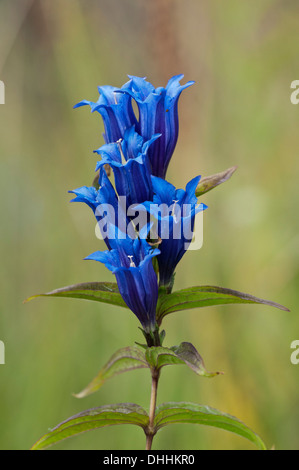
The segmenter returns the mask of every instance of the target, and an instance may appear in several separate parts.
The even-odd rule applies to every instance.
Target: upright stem
[[[158,370],[153,370],[152,373],[151,400],[150,398],[149,422],[148,426],[146,430],[146,450],[151,450],[152,443],[155,432],[154,423],[156,407],[157,391],[159,376],[160,375]]]

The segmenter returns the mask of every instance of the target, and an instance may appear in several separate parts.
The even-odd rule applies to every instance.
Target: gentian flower
[[[137,209],[145,209],[156,218],[157,224],[157,234],[161,240],[159,247],[161,253],[158,258],[159,272],[159,286],[168,286],[171,284],[174,272],[178,263],[187,250],[192,240],[195,219],[195,215],[199,212],[205,210],[207,206],[203,204],[197,204],[197,199],[195,195],[196,188],[200,179],[200,176],[195,177],[186,185],[186,189],[177,189],[171,184],[161,178],[152,176],[152,181],[154,193],[153,202],[147,200],[143,205],[137,206]]]
[[[76,197],[70,201],[73,202],[84,202],[91,208],[95,215],[103,238],[108,248],[111,249],[110,241],[108,235],[108,228],[116,225],[125,232],[127,230],[131,238],[136,238],[136,234],[126,214],[126,209],[125,202],[118,198],[112,185],[104,169],[99,178],[100,187],[98,190],[94,187],[89,187],[85,186],[68,192],[76,194]],[[122,231],[118,233],[122,236]],[[110,237],[111,235],[111,227],[110,229]]]
[[[98,101],[94,102],[86,100],[81,101],[73,107],[76,108],[86,105],[90,106],[92,112],[97,111],[102,116],[104,124],[105,131],[103,135],[105,142],[108,143],[115,142],[124,136],[126,129],[137,123],[136,117],[132,107],[131,97],[129,95],[118,93],[118,92],[123,91],[127,88],[128,84],[126,84],[121,88],[107,86],[97,87],[100,95]]]
[[[85,259],[99,261],[105,265],[115,275],[120,293],[123,299],[127,305],[138,318],[145,332],[148,333],[156,330],[156,308],[158,296],[158,288],[157,277],[151,260],[161,252],[157,249],[153,249],[148,244],[144,238],[137,238],[133,241],[130,237],[122,238],[119,234],[116,239],[110,239],[111,250],[103,252],[99,251],[90,255]]]
[[[193,84],[192,80],[183,85],[179,84],[184,75],[178,75],[171,78],[165,88],[161,87],[155,89],[154,86],[143,78],[133,76],[129,76],[131,80],[123,88],[116,91],[116,94],[123,94],[128,95],[134,99],[137,103],[139,111],[139,120],[136,126],[136,131],[147,141],[151,139],[154,134],[161,134],[161,138],[154,143],[149,150],[149,156],[152,168],[152,175],[165,178],[167,169],[178,139],[179,124],[178,115],[178,100],[182,91]]]
[[[109,164],[113,170],[115,178],[115,184],[118,195],[126,197],[126,203],[127,207],[153,198],[153,194],[151,178],[151,168],[148,156],[148,152],[150,148],[160,135],[153,135],[150,140],[145,142],[143,138],[135,131],[135,126],[133,126],[125,131],[124,138],[115,143],[111,143],[105,145],[94,151],[102,156],[102,160],[97,164],[96,171],[102,168],[104,165]]]
[[[183,85],[179,84],[184,75],[178,75],[171,78],[165,88],[161,87],[156,88],[144,78],[129,76],[130,80],[120,88],[109,86],[98,87],[100,95],[97,102],[83,100],[74,106],[75,108],[87,105],[91,106],[91,112],[98,111],[103,119],[105,131],[103,135],[106,143],[112,143],[124,138],[126,130],[135,125],[135,130],[143,137],[144,141],[149,141],[156,134],[161,134],[161,138],[152,145],[148,153],[153,175],[164,178],[178,139],[179,124],[178,115],[178,102],[181,92],[195,82],[190,81]],[[133,112],[132,99],[138,104],[139,115],[138,120]]]

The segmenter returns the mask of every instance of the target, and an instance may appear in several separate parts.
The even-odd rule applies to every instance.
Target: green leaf
[[[51,446],[67,438],[95,429],[107,426],[123,424],[131,424],[139,426],[145,429],[148,423],[148,416],[145,410],[136,404],[126,403],[120,403],[122,404],[107,405],[87,410],[76,415],[64,421],[58,425],[36,442],[30,450],[41,450]]]
[[[258,298],[248,294],[225,288],[213,286],[197,286],[188,288],[168,294],[163,294],[159,297],[157,312],[157,321],[160,326],[163,318],[167,315],[174,312],[193,308],[211,306],[229,304],[263,304],[278,308],[285,311],[290,311],[287,308],[274,302]]]
[[[219,372],[208,372],[205,367],[204,362],[202,358],[196,349],[191,343],[187,342],[183,342],[178,346],[170,348],[175,352],[176,356],[183,360],[186,365],[194,371],[198,375],[211,378],[223,373]]]
[[[151,368],[159,370],[163,367],[169,365],[184,364],[184,361],[177,356],[174,351],[168,348],[160,347],[151,347],[146,350],[145,355],[147,361]]]
[[[35,295],[28,298],[23,302],[27,302],[33,299],[40,297],[57,297],[74,298],[102,302],[128,308],[121,296],[119,292],[118,287],[116,283],[108,282],[90,282],[86,283],[82,283],[61,288],[52,291],[47,293]]]
[[[152,369],[160,370],[162,367],[170,365],[186,365],[194,371],[197,375],[208,377],[213,377],[220,374],[219,372],[212,373],[207,371],[205,368],[204,361],[195,348],[191,343],[184,342],[179,345],[171,348],[155,347],[148,348],[145,353],[146,360]]]
[[[95,392],[103,385],[106,380],[115,376],[122,373],[136,369],[143,368],[149,368],[148,364],[145,358],[145,352],[137,347],[127,347],[119,350],[112,356],[105,366],[101,369],[99,373],[85,389],[79,393],[74,395],[78,398],[82,398],[87,396]]]
[[[260,450],[266,450],[266,446],[260,437],[243,423],[233,416],[223,413],[210,407],[196,404],[183,402],[184,403],[164,403],[157,407],[155,421],[154,423],[157,431],[164,426],[177,423],[188,423],[199,424],[216,427],[225,430],[232,432],[247,439],[257,446]]]
[[[195,195],[198,197],[202,195],[221,184],[228,180],[236,170],[238,166],[234,166],[222,172],[209,176],[202,178],[199,183],[196,189]]]

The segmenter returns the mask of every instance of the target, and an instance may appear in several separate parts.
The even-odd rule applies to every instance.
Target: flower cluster
[[[187,184],[186,189],[177,189],[165,179],[168,166],[177,142],[179,129],[178,110],[178,102],[181,92],[194,83],[179,84],[184,75],[171,77],[166,87],[156,88],[144,78],[129,76],[130,80],[120,88],[105,86],[99,87],[99,98],[97,102],[83,100],[74,107],[89,105],[92,112],[97,111],[103,119],[105,144],[95,151],[101,158],[96,167],[99,174],[97,186],[85,186],[72,191],[76,196],[72,201],[84,202],[93,210],[107,247],[107,251],[94,253],[86,258],[102,262],[115,275],[120,293],[127,305],[137,317],[146,333],[154,332],[156,328],[156,309],[159,287],[170,290],[177,265],[188,248],[193,236],[195,215],[207,207],[197,203],[195,191],[201,176],[196,177]],[[107,171],[109,167],[113,170],[114,186],[110,180]],[[133,101],[137,104],[138,114],[134,114]]]

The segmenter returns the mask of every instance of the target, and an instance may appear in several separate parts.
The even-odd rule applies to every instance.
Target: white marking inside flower
[[[121,143],[123,139],[121,138],[116,142],[118,145],[119,150],[121,157],[121,163],[124,164],[126,163],[126,159],[124,155]]]
[[[174,203],[173,206],[171,214],[171,216],[173,216],[176,223],[177,219],[175,214],[176,204],[180,201],[178,200],[173,200]]]
[[[132,261],[133,255],[128,255],[128,257],[130,260],[130,267],[136,267],[136,266],[133,260]]]
[[[115,92],[113,94],[114,96],[114,100],[116,106],[118,104],[117,99],[117,93]]]

